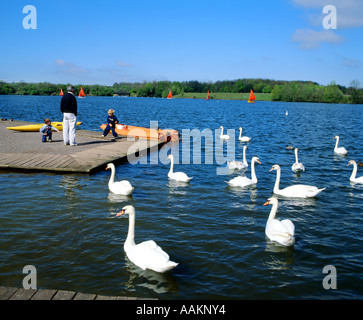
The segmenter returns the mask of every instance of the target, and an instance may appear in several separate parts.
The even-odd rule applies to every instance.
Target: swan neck
[[[243,162],[246,166],[248,163],[247,164],[246,154],[246,149],[244,146],[243,153]]]
[[[239,138],[243,137],[242,136],[242,128],[239,128],[240,133],[239,134]]]
[[[268,219],[267,223],[268,222],[272,220],[275,219],[276,213],[277,213],[278,203],[274,203],[272,206]]]
[[[115,169],[112,165],[110,168],[111,168],[111,174],[109,182],[109,184],[113,184],[114,183],[115,173]]]
[[[255,171],[255,161],[256,160],[252,161],[251,168],[251,177],[252,181],[257,182],[257,179]]]
[[[339,148],[338,147],[339,139],[339,137],[336,138],[336,142],[335,149]]]
[[[172,174],[173,172],[174,160],[172,156],[170,159],[170,167],[169,174]]]
[[[135,236],[135,213],[130,213],[129,216],[129,223],[128,234],[125,242],[124,247],[129,246],[134,246],[135,244],[134,238]]]
[[[222,125],[221,128],[222,129],[221,132],[220,137],[224,136],[223,135],[223,133],[224,129]]]
[[[358,167],[356,163],[353,163],[353,170],[351,175],[350,180],[354,180],[356,177],[357,171],[357,167]]]
[[[277,193],[279,190],[279,186],[281,174],[281,169],[279,168],[279,169],[275,171],[277,171],[275,184],[274,187],[274,193]]]
[[[298,162],[298,152],[296,148],[295,150],[295,158],[297,164]]]

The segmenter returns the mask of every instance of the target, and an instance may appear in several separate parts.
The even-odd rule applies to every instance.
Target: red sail
[[[79,93],[79,97],[85,97],[85,94],[82,87],[81,88],[81,89]]]
[[[248,101],[252,101],[256,100],[255,96],[252,89],[250,91],[250,95]]]
[[[59,95],[59,96],[63,96],[64,95],[63,92],[62,87],[60,92]]]
[[[172,97],[172,94],[170,89],[169,91],[169,93],[167,97],[169,99],[173,98]]]

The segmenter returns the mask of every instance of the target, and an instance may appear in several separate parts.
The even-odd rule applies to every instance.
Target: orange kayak
[[[180,139],[179,133],[177,130],[169,129],[153,129],[142,127],[133,126],[121,124],[116,124],[115,130],[117,134],[124,136],[130,136],[135,137],[152,140],[158,140],[166,142],[173,141],[179,141]],[[107,124],[103,124],[99,127],[103,130],[106,128]]]

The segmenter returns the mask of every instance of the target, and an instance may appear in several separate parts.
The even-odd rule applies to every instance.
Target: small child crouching
[[[52,142],[52,129],[58,132],[59,132],[59,130],[51,125],[51,120],[47,118],[48,119],[44,119],[44,121],[45,125],[42,126],[39,131],[42,133],[42,142],[46,142],[48,136],[48,141],[51,142]]]

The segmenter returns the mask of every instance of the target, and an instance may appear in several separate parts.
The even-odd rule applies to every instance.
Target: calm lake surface
[[[25,265],[34,265],[37,269],[37,288],[58,289],[106,295],[123,295],[164,299],[363,299],[363,185],[355,185],[348,182],[353,167],[346,167],[350,159],[363,161],[363,105],[262,102],[201,100],[93,97],[78,100],[78,121],[83,121],[82,129],[101,131],[99,125],[105,122],[108,108],[114,108],[120,122],[148,127],[151,121],[158,121],[160,127],[176,129],[183,133],[190,129],[213,133],[213,141],[203,138],[200,150],[201,164],[193,163],[193,154],[198,148],[182,139],[180,144],[166,147],[137,164],[125,163],[116,167],[116,180],[128,179],[135,188],[132,197],[117,196],[108,191],[109,170],[91,175],[7,172],[0,172],[0,285],[21,287],[24,276],[22,270]],[[274,163],[282,167],[281,188],[294,184],[308,184],[327,188],[317,198],[306,200],[280,198],[277,217],[290,220],[295,224],[296,242],[293,248],[280,247],[266,239],[265,227],[271,206],[262,206],[271,195],[277,172],[268,172]],[[115,214],[130,203],[136,208],[136,243],[153,239],[180,265],[166,274],[143,271],[128,261],[123,250],[128,228],[128,218],[115,218]],[[61,122],[62,116],[59,109],[60,97],[0,96],[0,117],[40,122],[46,117]],[[247,150],[247,158],[250,165],[252,156],[258,156],[262,164],[256,166],[258,185],[242,189],[230,188],[225,182],[241,174],[251,177],[251,168],[238,172],[229,172],[213,154],[222,149],[222,156],[229,158],[232,148],[236,159],[242,161],[243,144],[238,141],[238,129],[242,125],[244,135],[252,137]],[[181,156],[174,169],[194,177],[189,185],[170,183],[167,175],[170,165],[166,158],[168,150]],[[337,273],[337,290],[325,290],[322,281],[329,275],[322,270],[327,265],[335,266]],[[299,160],[305,165],[306,171],[300,174],[293,173],[290,166],[295,162],[294,152],[284,148],[288,144],[299,148]],[[336,156],[333,152],[336,134],[340,136],[340,145],[348,149],[348,156]],[[232,137],[230,142],[221,144],[219,137],[221,124],[225,128]],[[363,168],[358,166],[358,176],[363,175]]]

